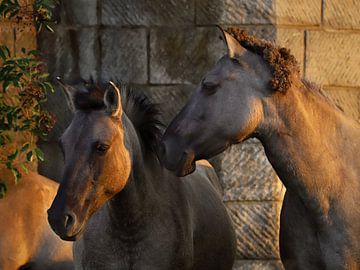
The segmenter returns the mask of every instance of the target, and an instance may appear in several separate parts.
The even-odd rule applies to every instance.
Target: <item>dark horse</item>
[[[120,91],[116,85],[112,83],[104,87],[92,85],[85,91],[72,91],[69,86],[65,86],[70,105],[75,111],[73,120],[62,136],[60,142],[64,154],[65,164],[62,181],[54,201],[48,212],[49,223],[55,232],[64,240],[76,241],[74,245],[74,260],[77,269],[232,269],[235,252],[235,236],[231,221],[221,198],[221,191],[215,171],[206,160],[199,164],[199,169],[192,175],[184,179],[179,179],[170,172],[161,166],[157,158],[156,151],[161,132],[157,109],[147,98],[135,95],[126,90]]]
[[[168,127],[162,140],[161,155],[165,166],[180,176],[190,173],[195,169],[195,160],[214,156],[233,144],[239,143],[251,137],[256,137],[261,141],[270,162],[287,189],[281,215],[280,240],[280,250],[282,262],[287,269],[360,269],[360,171],[360,126],[358,122],[347,117],[326,98],[320,89],[300,78],[296,59],[284,48],[278,48],[267,42],[258,40],[235,28],[230,28],[227,32],[223,32],[228,49],[228,54],[222,57],[215,66],[204,78],[196,91],[185,106]]]

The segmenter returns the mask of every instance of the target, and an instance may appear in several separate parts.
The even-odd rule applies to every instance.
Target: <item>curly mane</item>
[[[254,53],[260,55],[263,59],[269,66],[273,76],[270,85],[273,90],[283,92],[290,88],[291,84],[291,75],[295,73],[299,73],[299,67],[297,62],[295,58],[288,49],[274,46],[273,44],[264,40],[258,39],[253,36],[247,34],[247,32],[234,27],[229,27],[226,31],[231,35],[239,42],[241,46]]]

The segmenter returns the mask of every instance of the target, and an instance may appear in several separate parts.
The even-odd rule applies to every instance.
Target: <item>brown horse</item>
[[[123,89],[121,94],[117,86],[108,84],[103,86],[90,86],[85,92],[65,86],[70,106],[76,109],[72,122],[60,138],[65,160],[63,179],[55,199],[49,211],[49,221],[53,229],[62,239],[76,241],[74,245],[74,256],[75,264],[78,269],[121,269],[214,270],[230,270],[233,264],[235,252],[235,236],[231,221],[222,202],[220,186],[214,170],[208,162],[203,162],[194,174],[181,180],[160,165],[156,155],[156,150],[161,133],[157,109],[146,97],[136,96],[129,91]]]
[[[257,137],[264,146],[267,157],[287,189],[281,215],[280,242],[281,256],[284,266],[289,269],[360,269],[360,209],[358,205],[360,198],[360,124],[348,117],[328,100],[319,88],[301,79],[295,58],[285,48],[278,48],[267,42],[254,38],[232,27],[228,32],[223,32],[228,50],[228,55],[223,56],[214,67],[204,78],[196,91],[185,106],[168,127],[162,140],[161,155],[165,166],[181,175],[191,173],[195,168],[195,159],[209,158],[221,152],[232,144],[239,143],[251,137]]]
[[[58,184],[51,180],[33,172],[29,172],[28,174],[24,173],[21,180],[17,185],[9,184],[9,190],[5,198],[0,200],[0,270],[34,269],[39,270],[67,270],[74,269],[72,258],[72,244],[61,240],[57,236],[51,229],[47,221],[47,211],[56,194],[58,188]],[[11,179],[11,175],[7,177],[8,172],[5,168],[1,169],[2,178]]]

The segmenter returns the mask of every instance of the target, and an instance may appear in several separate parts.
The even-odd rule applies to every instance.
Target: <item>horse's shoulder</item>
[[[29,172],[28,174],[24,175],[24,179],[22,181],[26,182],[27,187],[27,191],[30,193],[34,193],[35,192],[37,199],[41,198],[45,201],[51,203],[51,202],[55,196],[58,188],[58,183],[52,180],[37,173],[33,172]]]
[[[200,161],[196,161],[196,169],[195,173],[199,175],[200,177],[205,178],[206,178],[219,194],[223,193],[222,192],[222,189],[217,175],[214,168],[213,167],[210,163],[209,161],[205,160],[198,160]]]
[[[50,204],[54,197],[58,188],[58,184],[54,181],[42,176],[35,172],[30,171],[27,173],[23,173],[21,178],[18,184],[14,184],[10,185],[8,194],[7,195],[7,201],[13,201],[13,203],[22,205],[24,200],[29,203],[25,204],[34,208],[35,204],[43,203]]]
[[[57,190],[58,186],[58,183],[53,180],[50,179],[35,172],[30,172],[25,176],[34,183],[38,184],[39,187],[45,187],[45,188]]]

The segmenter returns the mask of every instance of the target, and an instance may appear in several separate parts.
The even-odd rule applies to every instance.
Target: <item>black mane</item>
[[[156,154],[157,150],[158,142],[162,134],[162,129],[164,126],[160,119],[160,112],[157,105],[151,102],[149,98],[145,95],[136,93],[123,83],[119,83],[118,85],[121,90],[121,97],[123,110],[134,126],[139,135],[145,150],[148,153]],[[105,109],[105,105],[103,101],[104,94],[106,90],[111,85],[108,83],[95,83],[91,82],[85,84],[86,90],[77,92],[74,97],[74,104],[76,109],[84,111],[99,110]]]

